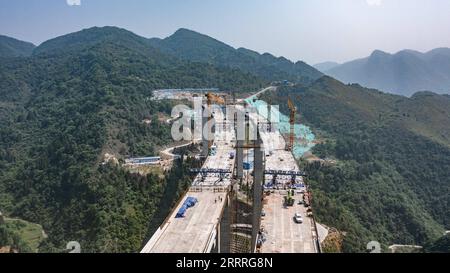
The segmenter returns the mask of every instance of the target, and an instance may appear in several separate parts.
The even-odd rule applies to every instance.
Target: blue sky
[[[209,35],[236,47],[244,47],[263,52],[267,52],[294,60],[303,60],[312,64],[324,61],[336,61],[341,62],[368,55],[376,49],[392,52],[407,48],[426,51],[436,47],[450,47],[450,0],[0,0],[0,34],[6,35],[38,44],[48,39],[71,32],[94,26],[114,25],[125,28],[145,37],[165,37],[182,27],[192,29]]]

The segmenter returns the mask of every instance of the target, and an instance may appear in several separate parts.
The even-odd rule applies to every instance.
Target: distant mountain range
[[[164,52],[171,54],[180,58],[198,62],[206,62],[214,65],[235,68],[254,74],[271,81],[276,80],[289,80],[302,83],[310,83],[324,75],[309,65],[301,61],[295,63],[283,57],[278,58],[268,53],[260,54],[254,51],[243,48],[236,49],[222,42],[205,35],[186,29],[180,29],[168,38],[162,39],[154,38],[150,40],[151,44]]]
[[[340,65],[339,63],[335,62],[322,62],[324,63],[319,63],[315,65],[313,65],[313,67],[322,72],[325,72]]]
[[[136,45],[133,49],[157,51],[176,58],[194,62],[199,62],[221,67],[236,69],[252,74],[268,81],[275,81],[288,80],[298,83],[309,84],[323,76],[321,72],[302,61],[293,62],[283,57],[276,57],[268,53],[260,54],[254,51],[243,48],[236,49],[222,42],[203,34],[190,30],[181,28],[172,35],[164,39],[155,38],[147,39],[126,31],[114,42],[127,44],[131,42]],[[52,55],[62,51],[67,52],[73,49],[77,50],[81,47],[88,48],[92,45],[92,41],[96,42],[100,39],[106,40],[114,36],[113,28],[93,28],[62,36],[45,42],[36,48],[33,44],[0,35],[0,57],[10,57],[27,56],[41,54]],[[62,41],[66,42],[63,46]]]
[[[372,53],[369,57],[352,61],[337,66],[324,69],[323,65],[315,67],[321,69],[326,74],[346,83],[358,83],[366,87],[373,88],[401,95],[410,96],[419,91],[431,91],[439,93],[450,93],[450,48],[438,48],[425,53],[409,50],[404,50],[395,54],[391,54],[377,50]]]
[[[0,58],[5,57],[20,57],[29,56],[32,54],[33,50],[35,47],[35,45],[31,43],[25,42],[12,38],[6,36],[0,35]]]

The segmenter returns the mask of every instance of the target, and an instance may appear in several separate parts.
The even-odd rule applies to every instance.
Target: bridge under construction
[[[287,147],[284,138],[272,123],[256,112],[246,112],[245,107],[241,105],[233,105],[237,110],[245,112],[245,140],[238,138],[236,119],[220,112],[216,112],[207,119],[203,118],[203,123],[213,119],[215,125],[213,131],[214,141],[203,140],[203,154],[205,158],[202,168],[191,170],[195,175],[191,186],[187,193],[181,197],[176,206],[142,249],[141,253],[250,253],[258,252],[265,253],[313,253],[320,252],[320,239],[310,206],[310,197],[303,179],[304,174],[299,168],[292,153]],[[256,130],[256,138],[251,141],[249,137],[251,124]],[[302,223],[296,223],[293,218],[297,214],[302,216]],[[271,130],[260,130],[263,124],[270,124]],[[195,204],[187,206],[190,200],[196,200]],[[295,200],[294,204],[286,204],[289,199]]]

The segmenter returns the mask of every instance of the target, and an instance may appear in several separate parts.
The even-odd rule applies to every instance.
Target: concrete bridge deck
[[[158,229],[142,250],[141,253],[205,253],[211,251],[219,238],[220,223],[227,200],[228,188],[231,184],[231,176],[227,176],[221,181],[217,175],[208,174],[203,180],[200,174],[193,181],[190,191],[184,196],[163,225]],[[306,208],[296,204],[293,208],[287,209],[283,207],[283,191],[278,191],[266,197],[263,206],[266,216],[262,217],[261,226],[265,230],[266,242],[262,245],[261,252],[266,253],[294,253],[317,252],[314,242],[314,224],[311,219],[306,216]],[[299,171],[298,166],[291,152],[285,150],[285,142],[282,135],[278,131],[273,132],[264,132],[260,135],[266,150],[265,166],[266,170]],[[230,158],[230,153],[234,152],[235,136],[234,128],[227,126],[227,130],[219,130],[216,135],[217,154],[208,156],[203,168],[216,169],[225,169],[233,171],[235,160]],[[193,207],[187,210],[185,218],[175,218],[176,214],[187,197],[196,197],[199,202]],[[251,121],[255,124],[267,121],[258,114],[250,114]],[[301,213],[304,220],[303,224],[293,224],[293,217],[295,213]],[[278,176],[276,182],[282,185],[290,183],[290,177]],[[224,123],[224,117],[216,115],[216,124]],[[266,181],[272,181],[272,175],[266,175]],[[302,183],[302,177],[296,177],[296,183]],[[301,195],[297,195],[296,202],[300,199]]]
[[[260,253],[313,253],[317,252],[314,239],[315,235],[314,223],[310,217],[307,217],[307,208],[297,202],[303,199],[302,191],[306,191],[306,187],[297,189],[294,198],[296,202],[293,207],[284,207],[284,198],[287,194],[287,190],[282,189],[293,181],[291,176],[277,176],[275,180],[274,186],[278,186],[282,190],[276,190],[268,196],[264,196],[263,209],[265,215],[261,220],[261,227],[264,231],[266,241],[261,245]],[[293,155],[290,151],[286,151],[286,143],[284,138],[278,130],[267,131],[261,130],[261,138],[264,144],[265,154],[265,170],[295,171],[299,171],[298,165]],[[267,123],[268,120],[257,114],[251,114],[250,116],[254,123]],[[297,213],[301,214],[304,222],[300,224],[295,223],[294,216]],[[273,181],[273,175],[265,175],[266,184]],[[303,177],[296,177],[295,184],[304,184]]]
[[[204,179],[199,173],[193,182],[189,192],[183,196],[179,203],[165,222],[155,233],[140,253],[199,253],[210,252],[214,245],[219,225],[227,200],[228,188],[231,184],[231,175],[225,175],[222,181],[216,174],[208,174]],[[226,169],[232,172],[234,167],[234,159],[230,158],[230,153],[234,151],[234,129],[227,125],[227,130],[216,130],[215,142],[214,143],[217,147],[217,154],[208,156],[202,168],[215,169]],[[198,199],[198,203],[193,207],[187,210],[184,218],[175,218],[176,214],[188,197],[194,197]],[[217,123],[223,123],[225,119],[220,115],[216,115],[215,119]]]
[[[216,193],[208,190],[203,192],[190,192],[184,196],[182,200],[170,217],[170,218],[153,236],[140,253],[205,253],[210,252],[213,246],[217,230],[217,225],[219,224],[227,194],[226,192]],[[188,196],[197,198],[199,201],[196,205],[188,210],[185,218],[175,218],[176,213]]]

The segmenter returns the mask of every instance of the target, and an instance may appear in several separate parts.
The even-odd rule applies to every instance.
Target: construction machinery
[[[222,97],[214,94],[210,92],[205,95],[207,99],[207,105],[210,106],[213,104],[224,105],[225,105],[225,99]]]
[[[214,113],[212,113],[211,105],[215,104],[218,105],[225,105],[226,103],[225,99],[222,97],[217,95],[210,92],[208,92],[205,96],[207,100],[207,105],[209,114],[208,119],[207,118],[208,124],[214,117]],[[213,142],[212,138],[209,134],[208,139],[208,154],[211,149]]]
[[[218,175],[221,182],[229,173],[231,176],[232,171],[230,170],[224,169],[220,169],[200,168],[191,168],[190,171],[190,173],[195,174],[200,174],[201,176],[201,181],[204,181],[205,179],[209,174]]]
[[[288,98],[288,105],[290,112],[290,126],[289,143],[287,149],[289,151],[293,151],[294,146],[295,126],[295,117],[297,109],[290,98]]]

